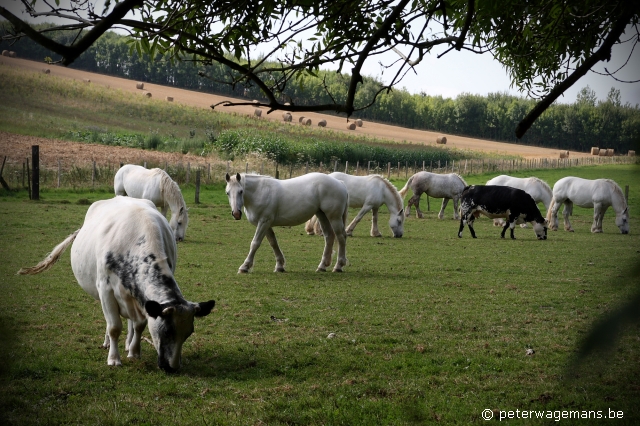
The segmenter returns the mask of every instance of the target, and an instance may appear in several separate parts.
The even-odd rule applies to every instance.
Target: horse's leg
[[[314,230],[314,226],[317,219],[314,215],[312,218],[308,220],[305,224],[305,230],[308,235],[313,235],[315,234]]]
[[[413,198],[415,197],[414,203],[416,208],[416,217],[422,219],[424,216],[419,207],[420,199],[422,193],[416,193]]]
[[[335,238],[335,233],[329,220],[323,211],[318,211],[316,214],[322,228],[324,239],[325,237],[325,245],[323,255],[320,263],[316,271],[325,272],[327,267],[331,266],[331,260]]]
[[[346,229],[346,235],[348,236],[352,236],[353,231],[357,225],[362,219],[364,216],[371,208],[365,205],[358,213],[351,222]],[[373,233],[373,227],[374,225],[372,223],[372,234],[370,235],[375,236]]]
[[[161,211],[163,215],[166,219],[167,216],[167,213],[169,208],[170,207],[166,205],[166,204],[161,207]]]
[[[382,237],[382,235],[379,231],[378,226],[378,213],[379,209],[377,208],[372,208],[372,215],[373,213],[372,221],[372,225],[370,235],[373,237]]]
[[[591,228],[591,232],[594,233],[602,233],[602,222],[604,214],[604,212],[607,210],[602,208],[602,204],[598,203],[594,203],[594,220]]]
[[[549,228],[553,231],[557,231],[558,229],[558,212],[563,203],[562,201],[558,200],[559,201],[552,202],[552,205],[550,213],[550,219]]]
[[[250,251],[247,257],[244,262],[239,269],[237,273],[248,273],[252,267],[254,262],[254,257],[256,252],[260,246],[263,239],[264,239],[265,235],[270,228],[269,224],[265,221],[260,221],[257,226],[253,239],[250,246]]]
[[[453,200],[454,214],[454,220],[458,220],[459,218],[459,201],[460,197],[458,196],[454,196]]]
[[[347,237],[344,226],[344,220],[341,214],[338,216],[329,218],[331,228],[333,233],[335,237],[338,241],[338,254],[336,262],[332,272],[342,272],[342,268],[347,265],[346,250],[346,237]]]
[[[279,247],[275,234],[272,228],[269,228],[266,233],[266,237],[274,252],[276,259],[276,266],[274,272],[285,272],[285,259],[283,254]]]
[[[564,226],[565,230],[570,232],[574,232],[570,222],[569,217],[572,214],[573,202],[569,200],[565,200],[564,205],[565,206],[563,210]]]
[[[438,213],[438,217],[439,219],[443,219],[444,217],[444,212],[449,200],[450,199],[445,197],[442,202],[440,212]]]

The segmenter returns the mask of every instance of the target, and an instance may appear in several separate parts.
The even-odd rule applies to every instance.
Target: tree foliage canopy
[[[154,58],[157,53],[176,59],[225,64],[231,71],[224,82],[231,85],[242,84],[259,87],[272,110],[313,111],[329,110],[350,115],[371,105],[380,94],[396,86],[407,72],[429,54],[443,55],[462,50],[491,54],[506,67],[514,85],[542,99],[517,126],[516,135],[520,138],[550,104],[598,62],[610,59],[612,45],[626,41],[637,44],[640,3],[626,0],[551,0],[540,2],[513,0],[484,1],[480,0],[268,0],[260,1],[240,0],[232,2],[213,0],[107,0],[103,11],[95,10],[95,0],[71,0],[66,8],[37,0],[22,0],[30,15],[67,17],[72,22],[59,27],[69,31],[90,30],[69,45],[58,44],[1,6],[0,13],[14,25],[14,31],[3,38],[27,36],[63,56],[63,64],[71,63],[107,30],[116,27],[128,29],[136,41],[131,47]],[[288,85],[307,75],[317,75],[322,66],[335,63],[349,79],[346,97],[338,102],[328,87],[324,87],[330,102],[303,105],[293,104],[283,95]],[[370,93],[369,102],[356,107],[356,92],[363,81],[362,68],[366,60],[373,60],[392,50],[398,57],[390,81]],[[255,57],[255,46],[267,46],[267,52]],[[47,12],[36,12],[35,4],[46,5]]]

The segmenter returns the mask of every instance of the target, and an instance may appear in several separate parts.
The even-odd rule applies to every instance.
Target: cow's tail
[[[72,234],[67,237],[64,241],[59,244],[48,254],[46,258],[36,265],[32,267],[28,268],[22,268],[18,271],[17,275],[33,275],[38,274],[45,271],[49,269],[59,260],[61,256],[67,248],[75,239],[80,230],[79,228]]]
[[[552,198],[546,213],[546,219],[548,223],[551,223],[552,210],[555,204],[555,199],[553,196]]]
[[[399,192],[400,196],[404,199],[405,196],[408,191],[409,187],[412,182],[414,178],[414,176],[411,176],[408,180],[403,188],[399,190]]]

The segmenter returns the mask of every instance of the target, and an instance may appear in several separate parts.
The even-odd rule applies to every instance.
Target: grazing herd
[[[616,224],[624,235],[629,233],[629,216],[627,204],[619,186],[609,179],[588,180],[572,177],[561,178],[552,188],[537,178],[520,179],[501,175],[482,185],[469,185],[457,174],[440,175],[421,171],[410,177],[400,192],[386,179],[377,175],[361,177],[338,173],[312,173],[286,180],[251,174],[226,175],[226,192],[234,219],[241,220],[243,210],[248,220],[256,228],[249,253],[237,273],[251,272],[255,254],[266,236],[276,258],[275,272],[285,272],[285,258],[278,244],[273,227],[305,224],[306,233],[324,236],[325,246],[317,271],[325,271],[331,265],[334,242],[338,242],[338,253],[333,272],[341,272],[347,263],[346,252],[347,238],[366,213],[372,210],[373,218],[370,236],[381,237],[377,224],[380,206],[386,205],[390,213],[389,226],[394,237],[403,237],[405,218],[410,216],[411,205],[415,205],[417,217],[424,217],[418,206],[421,194],[444,199],[438,217],[442,220],[449,198],[454,202],[454,219],[460,219],[459,238],[466,224],[475,239],[474,222],[481,214],[494,219],[504,219],[501,238],[509,227],[512,240],[515,225],[530,222],[538,239],[547,240],[547,228],[558,230],[558,209],[564,204],[564,230],[573,231],[569,219],[573,205],[595,209],[591,232],[602,232],[602,219],[609,206],[616,212]],[[72,270],[80,286],[101,303],[106,323],[104,347],[109,349],[107,365],[122,365],[117,343],[122,330],[121,316],[129,320],[125,346],[129,358],[139,358],[142,334],[147,324],[158,356],[158,365],[163,371],[174,372],[180,368],[182,345],[194,330],[194,318],[208,315],[216,305],[214,300],[199,303],[189,302],[183,296],[174,278],[178,242],[184,240],[188,222],[188,210],[178,186],[163,170],[126,165],[117,172],[114,181],[115,198],[94,203],[88,210],[82,227],[58,244],[47,257],[34,267],[20,269],[19,274],[37,274],[51,268],[70,244]],[[361,209],[347,227],[348,207]],[[543,217],[536,205],[541,201],[547,210],[547,218]],[[410,188],[414,194],[403,209],[403,199]],[[172,212],[170,222],[165,218],[168,208]]]

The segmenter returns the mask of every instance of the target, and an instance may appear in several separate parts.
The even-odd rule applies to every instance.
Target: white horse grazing
[[[561,204],[565,206],[563,212],[565,230],[573,232],[569,219],[573,209],[574,204],[581,207],[594,209],[594,219],[591,229],[591,233],[601,233],[604,214],[609,206],[613,207],[616,215],[615,222],[622,234],[629,234],[629,216],[627,203],[620,187],[613,180],[605,179],[588,180],[576,177],[565,177],[556,182],[553,188],[553,197],[547,215],[551,229],[555,231],[558,229],[558,219],[557,214]]]
[[[149,200],[162,209],[162,214],[166,217],[168,208],[171,208],[171,218],[169,223],[175,237],[176,241],[183,241],[188,227],[188,209],[177,183],[172,180],[168,174],[159,168],[147,169],[141,166],[128,164],[120,168],[114,177],[114,189],[116,195],[127,195],[131,197]]]
[[[441,209],[438,215],[439,220],[444,218],[444,211],[450,198],[453,199],[454,207],[454,219],[459,219],[458,208],[459,200],[463,191],[467,184],[462,177],[455,173],[445,174],[443,175],[422,171],[410,177],[405,185],[399,192],[403,199],[409,189],[413,191],[413,196],[409,199],[405,214],[408,218],[410,215],[411,206],[415,204],[416,208],[416,216],[423,219],[423,215],[419,208],[419,203],[422,192],[434,198],[443,198]]]
[[[281,181],[267,176],[238,174],[233,177],[226,175],[226,191],[235,220],[241,220],[243,206],[250,223],[257,227],[250,247],[250,251],[246,259],[239,269],[238,273],[248,273],[253,266],[255,254],[265,236],[273,249],[276,259],[275,272],[284,272],[285,258],[279,247],[273,230],[273,226],[294,226],[304,223],[314,215],[318,217],[325,239],[324,255],[316,271],[324,271],[330,266],[334,241],[338,240],[338,257],[333,272],[341,272],[347,262],[346,253],[346,236],[345,227],[348,211],[348,191],[343,183],[322,173],[311,173],[291,179]]]
[[[373,216],[370,234],[373,238],[382,236],[378,229],[378,211],[381,205],[386,205],[390,213],[389,225],[395,238],[403,237],[403,226],[404,220],[403,201],[394,185],[381,175],[354,176],[339,172],[335,172],[328,175],[343,182],[347,188],[349,196],[349,208],[362,208],[346,229],[347,236],[352,236],[353,230],[367,212],[372,211]],[[322,235],[316,215],[307,222],[305,229],[309,235]]]
[[[56,263],[67,247],[71,244],[71,266],[79,285],[90,295],[100,302],[107,325],[103,347],[109,349],[107,364],[118,366],[122,364],[117,342],[122,330],[121,316],[128,319],[128,331],[125,343],[129,358],[140,358],[142,333],[148,324],[153,343],[158,355],[157,360],[159,367],[168,372],[175,372],[180,367],[182,345],[193,331],[194,318],[208,315],[215,305],[215,300],[199,303],[188,302],[183,296],[174,277],[176,262],[176,242],[166,220],[149,200],[115,196],[115,198],[94,202],[88,210],[82,227],[56,246],[48,256],[36,266],[19,270],[20,275],[33,275],[46,271]]]
[[[487,186],[492,185],[507,186],[523,190],[529,194],[534,200],[536,204],[542,202],[546,210],[548,210],[553,195],[551,187],[545,182],[537,177],[519,178],[506,175],[500,175],[489,180],[486,184]],[[494,226],[504,226],[505,222],[504,219],[494,219]],[[520,226],[523,227],[527,227],[526,222]]]

